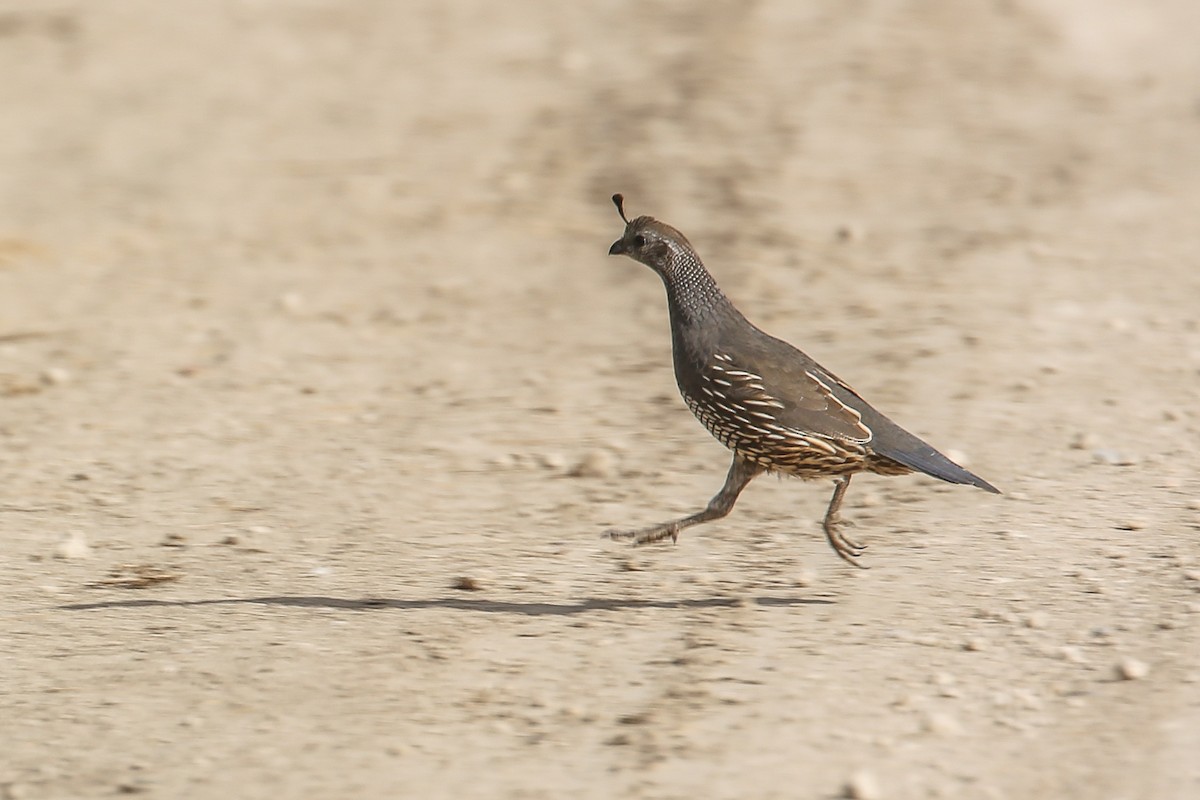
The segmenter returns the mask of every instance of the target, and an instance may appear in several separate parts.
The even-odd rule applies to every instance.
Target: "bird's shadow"
[[[81,611],[112,609],[162,608],[180,608],[221,605],[259,605],[304,608],[320,608],[356,611],[448,609],[489,613],[531,616],[569,616],[593,612],[647,609],[694,609],[734,607],[752,604],[767,607],[815,605],[832,605],[834,601],[814,598],[761,596],[751,598],[715,597],[673,600],[651,600],[608,598],[587,598],[570,603],[515,602],[461,597],[443,597],[424,599],[360,598],[356,599],[321,596],[284,596],[187,600],[138,599],[79,603],[59,606],[60,610]]]

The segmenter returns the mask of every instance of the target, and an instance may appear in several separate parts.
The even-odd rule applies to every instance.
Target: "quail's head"
[[[649,216],[639,216],[632,220],[627,218],[623,208],[623,195],[614,193],[612,199],[626,227],[622,237],[611,245],[609,255],[625,255],[647,266],[661,274],[665,274],[670,271],[676,255],[691,252],[692,248],[687,239],[678,230]]]

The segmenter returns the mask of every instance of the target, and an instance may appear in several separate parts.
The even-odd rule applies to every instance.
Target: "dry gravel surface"
[[[1200,798],[1200,9],[1194,0],[1012,0],[510,3],[411,0],[0,0],[0,798],[678,798],[1012,798]],[[678,544],[635,548],[599,535],[699,509],[721,484],[728,455],[689,415],[675,391],[662,286],[644,266],[605,255],[622,226],[607,198],[619,190],[632,214],[653,214],[685,231],[731,298],[761,327],[802,347],[900,423],[1002,488],[1002,497],[917,477],[856,479],[843,512],[869,547],[863,572],[841,563],[819,533],[829,482],[756,480],[729,518],[685,532]]]

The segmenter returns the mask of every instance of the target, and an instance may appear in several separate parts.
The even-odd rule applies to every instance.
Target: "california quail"
[[[1000,490],[958,465],[875,410],[848,385],[796,348],[761,331],[744,317],[718,287],[687,239],[674,228],[646,215],[627,220],[621,194],[612,198],[626,227],[623,236],[611,245],[609,255],[626,255],[656,271],[666,285],[675,372],[682,399],[713,436],[734,452],[725,484],[704,510],[679,519],[631,532],[610,532],[614,538],[632,538],[639,544],[677,537],[684,528],[727,516],[747,483],[763,472],[776,472],[805,478],[832,477],[836,485],[822,525],[829,543],[839,556],[856,567],[865,547],[842,534],[839,510],[853,474],[864,471],[894,476],[917,471],[954,484],[969,484],[996,494]]]

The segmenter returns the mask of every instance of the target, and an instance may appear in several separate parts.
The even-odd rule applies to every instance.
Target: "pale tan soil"
[[[1192,0],[680,3],[390,2],[386,0],[3,0],[0,24],[0,796],[206,798],[830,798],[860,772],[882,798],[1200,798],[1200,475],[1200,7]],[[828,483],[756,481],[729,519],[685,533],[678,545],[634,550],[598,536],[607,527],[645,524],[699,508],[720,485],[728,460],[675,396],[661,285],[644,267],[604,255],[622,228],[607,197],[685,230],[725,288],[755,322],[809,351],[885,411],[1006,490],[1002,498],[921,478],[856,478],[846,512],[869,547],[866,573],[842,565],[818,534]],[[1149,668],[1139,680],[1116,679],[1122,658]]]

